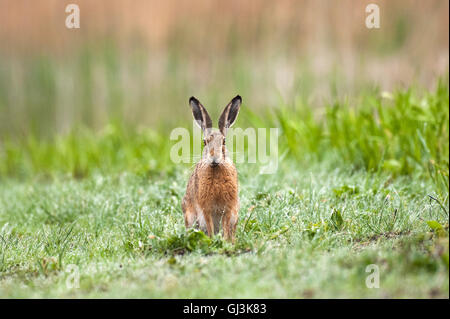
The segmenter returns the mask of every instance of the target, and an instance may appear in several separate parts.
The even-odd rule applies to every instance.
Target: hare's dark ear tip
[[[189,103],[192,104],[192,103],[197,104],[200,102],[193,96],[192,95],[189,99]]]
[[[242,103],[242,99],[240,95],[238,95],[234,97],[232,101],[233,103],[237,102]]]

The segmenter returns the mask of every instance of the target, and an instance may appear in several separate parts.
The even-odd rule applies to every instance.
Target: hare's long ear
[[[212,121],[208,113],[201,103],[194,97],[191,97],[189,100],[190,107],[191,107],[194,119],[197,124],[202,130],[204,134],[205,135],[210,132],[210,131],[212,127]]]
[[[238,95],[232,99],[230,103],[226,106],[220,117],[219,122],[219,128],[223,135],[225,136],[228,128],[232,126],[236,120],[237,117],[239,112],[242,101],[241,97]]]

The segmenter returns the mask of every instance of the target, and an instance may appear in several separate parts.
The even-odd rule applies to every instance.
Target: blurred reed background
[[[215,118],[231,97],[239,93],[244,97],[244,107],[253,111],[289,104],[300,96],[315,110],[335,98],[349,98],[362,91],[387,90],[415,85],[429,89],[435,88],[439,76],[448,77],[449,57],[449,2],[444,0],[422,1],[404,0],[388,1],[194,1],[54,0],[33,1],[21,0],[0,0],[0,138],[15,139],[30,136],[40,139],[67,133],[76,125],[100,130],[111,121],[119,121],[133,126],[167,130],[191,120],[187,100],[192,95],[198,96]],[[65,27],[65,6],[70,3],[78,3],[81,13],[81,28],[70,30]],[[365,6],[373,2],[381,7],[381,29],[365,28]]]

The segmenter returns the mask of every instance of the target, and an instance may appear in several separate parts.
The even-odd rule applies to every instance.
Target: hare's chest
[[[199,195],[200,204],[206,205],[219,211],[224,207],[234,203],[238,197],[238,188],[237,175],[233,171],[229,172],[214,171],[203,178],[199,184]]]

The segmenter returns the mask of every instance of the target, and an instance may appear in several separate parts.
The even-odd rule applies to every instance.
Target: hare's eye
[[[223,145],[225,145],[225,138],[223,138]]]

